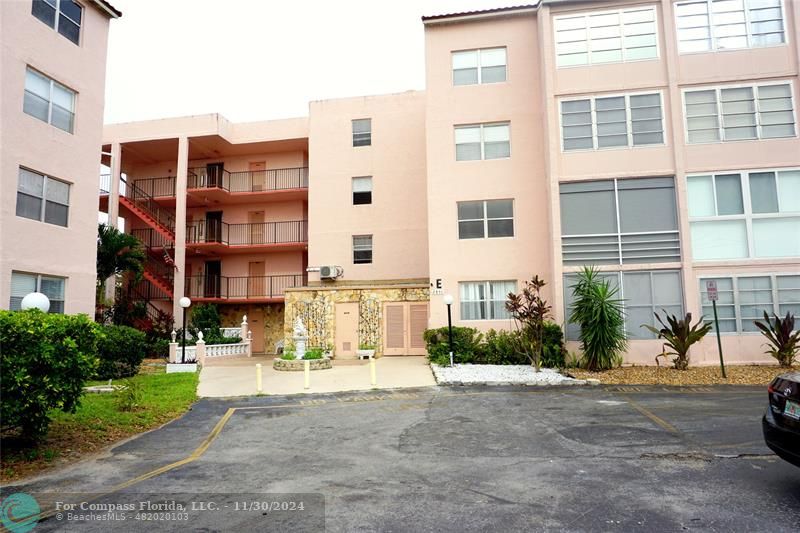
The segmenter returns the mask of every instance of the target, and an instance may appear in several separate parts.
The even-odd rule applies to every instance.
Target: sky
[[[424,40],[421,16],[532,3],[521,0],[326,0],[109,0],[124,16],[111,22],[107,66],[105,124],[218,112],[234,122],[239,122],[306,116],[310,100],[399,92],[424,88]]]

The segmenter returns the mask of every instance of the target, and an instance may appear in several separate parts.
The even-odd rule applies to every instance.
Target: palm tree
[[[97,252],[96,262],[98,289],[100,295],[104,294],[106,281],[109,277],[130,272],[139,280],[144,268],[144,263],[146,256],[140,241],[132,235],[122,232],[108,225],[100,223],[98,227]]]

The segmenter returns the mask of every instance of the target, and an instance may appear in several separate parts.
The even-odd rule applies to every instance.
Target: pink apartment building
[[[102,136],[107,39],[110,20],[122,15],[105,0],[20,0],[0,2],[0,78],[2,82],[2,101],[0,107],[0,308],[18,309],[22,298],[30,292],[40,291],[50,298],[52,312],[93,314],[95,301],[95,257],[97,230],[96,192],[99,146]]]
[[[662,345],[640,326],[653,323],[653,311],[710,315],[704,281],[717,280],[721,335],[728,362],[767,361],[752,322],[762,311],[800,314],[800,142],[797,120],[800,4],[789,0],[708,0],[592,1],[544,0],[535,5],[424,17],[426,80],[425,91],[312,102],[305,118],[234,124],[215,114],[107,126],[102,139],[112,174],[101,182],[101,207],[126,218],[126,227],[148,246],[147,279],[130,294],[178,314],[178,297],[219,303],[231,326],[246,313],[254,330],[254,350],[272,353],[299,316],[309,326],[312,345],[333,347],[337,357],[353,357],[359,345],[370,344],[386,355],[424,353],[423,329],[446,325],[445,292],[454,295],[454,323],[486,330],[512,328],[504,307],[505,295],[537,273],[549,282],[547,296],[570,341],[577,339],[577,329],[567,321],[575,272],[590,263],[602,269],[624,297],[630,348],[625,362],[651,364]],[[713,334],[692,351],[695,364],[718,361]]]

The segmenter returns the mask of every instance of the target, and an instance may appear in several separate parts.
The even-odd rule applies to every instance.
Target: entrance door
[[[206,212],[206,242],[222,242],[222,211]]]
[[[221,261],[217,260],[213,261],[205,261],[205,277],[204,296],[207,298],[220,298],[221,294]]]
[[[264,211],[254,211],[252,212],[248,212],[249,234],[249,245],[260,244],[266,244],[265,237]]]
[[[384,304],[384,355],[425,355],[426,347],[423,337],[423,333],[427,327],[428,319],[428,303],[395,302]]]
[[[255,353],[264,353],[265,332],[264,315],[263,307],[259,305],[255,305],[249,307],[248,320],[249,327],[252,332],[252,351]]]
[[[265,273],[265,261],[260,261],[258,262],[249,262],[248,276],[248,292],[247,296],[250,298],[262,298],[271,296],[267,292]]]
[[[222,187],[223,183],[223,175],[224,163],[211,163],[206,165],[207,179],[207,187]]]
[[[251,162],[249,165],[250,174],[251,174],[252,191],[260,191],[265,190],[266,182],[266,163],[262,161],[260,162]]]
[[[358,324],[359,304],[355,302],[353,303],[339,303],[335,304],[336,321],[335,326],[335,356],[342,358],[355,358],[358,347]]]

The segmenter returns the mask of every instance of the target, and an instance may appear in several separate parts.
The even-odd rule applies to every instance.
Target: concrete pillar
[[[117,142],[111,144],[111,169],[109,193],[107,213],[108,213],[108,219],[107,224],[114,228],[118,228],[120,186],[121,174],[121,144]],[[113,305],[115,297],[115,288],[116,280],[115,276],[111,276],[106,280],[105,289],[105,299],[109,305]]]
[[[173,291],[173,314],[175,327],[181,327],[182,314],[184,310],[179,305],[180,298],[184,296],[186,265],[185,259],[186,245],[186,212],[187,190],[188,158],[188,137],[179,137],[176,181],[175,235],[175,271]]]

